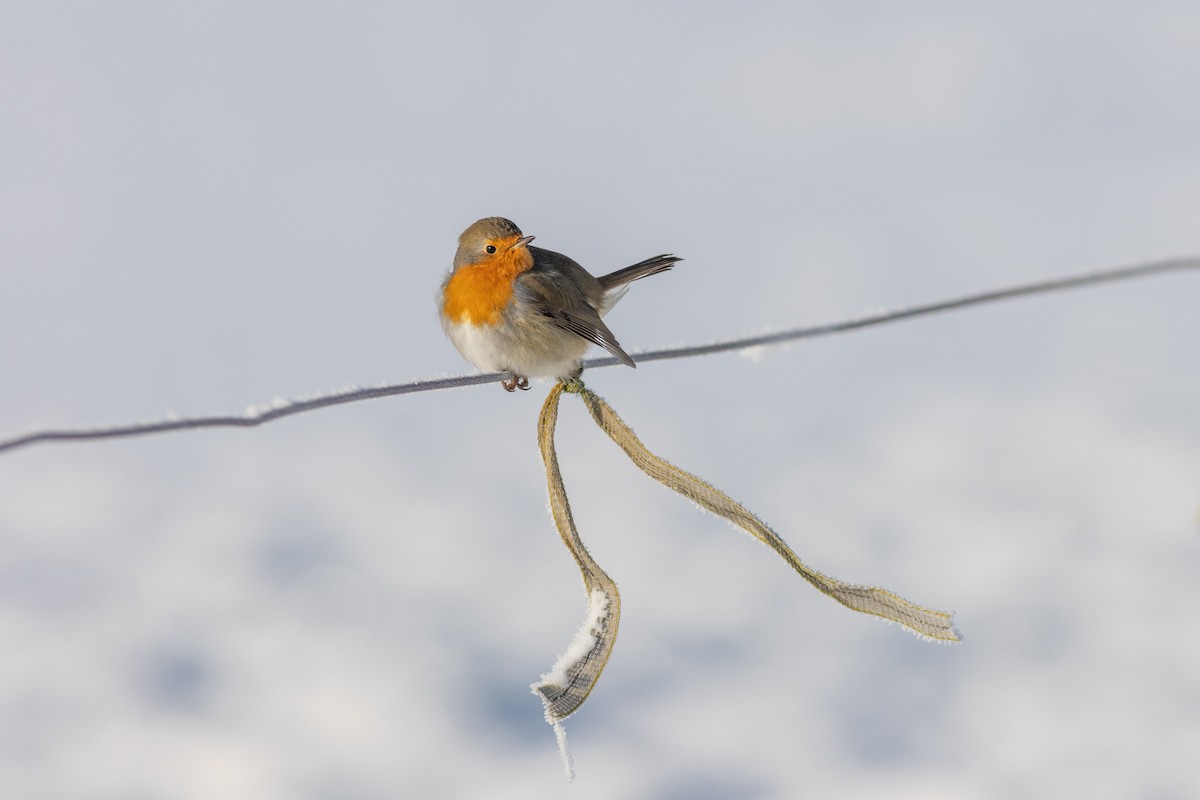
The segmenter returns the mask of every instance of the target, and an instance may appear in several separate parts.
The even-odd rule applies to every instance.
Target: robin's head
[[[502,217],[488,217],[475,222],[460,235],[459,244],[454,261],[455,268],[470,264],[481,263],[509,253],[515,248],[524,248],[534,237],[524,235],[515,223]]]

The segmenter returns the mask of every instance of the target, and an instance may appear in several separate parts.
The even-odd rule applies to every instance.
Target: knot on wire
[[[563,391],[567,393],[578,394],[583,394],[587,389],[580,376],[576,375],[567,379],[559,381]]]

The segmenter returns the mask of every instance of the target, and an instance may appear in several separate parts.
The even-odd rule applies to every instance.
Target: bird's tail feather
[[[669,270],[677,262],[683,259],[670,254],[663,254],[648,259],[633,265],[597,278],[605,291],[611,291],[638,279]]]

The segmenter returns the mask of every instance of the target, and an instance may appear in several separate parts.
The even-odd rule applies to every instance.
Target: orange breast
[[[512,299],[514,279],[533,266],[533,257],[526,246],[513,249],[506,249],[484,261],[459,268],[450,278],[443,292],[443,312],[446,317],[455,322],[477,325],[492,325],[498,323],[504,310]]]

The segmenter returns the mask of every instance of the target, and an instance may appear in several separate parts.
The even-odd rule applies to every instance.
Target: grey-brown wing
[[[605,349],[629,367],[636,366],[632,358],[625,352],[592,303],[599,302],[605,293],[597,280],[569,258],[550,251],[535,249],[537,263],[535,267],[518,278],[518,289],[539,312],[557,326]]]
[[[635,362],[622,348],[594,308],[587,306],[583,309],[577,308],[572,310],[556,309],[542,309],[542,313],[560,327],[604,348],[626,365],[632,367],[636,367]]]

